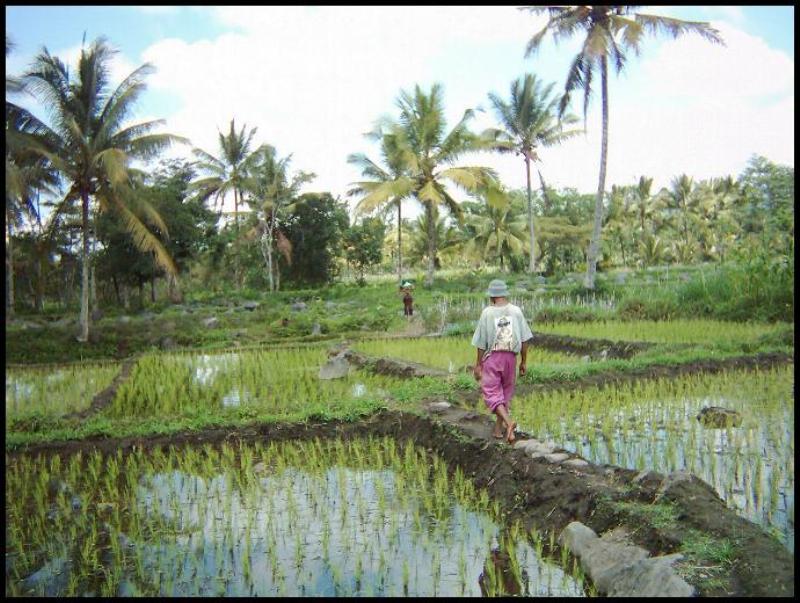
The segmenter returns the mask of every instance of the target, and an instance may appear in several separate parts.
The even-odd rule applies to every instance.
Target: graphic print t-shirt
[[[495,343],[492,349],[494,351],[514,351],[514,343],[512,322],[509,316],[501,316],[495,318],[495,326],[496,334]]]

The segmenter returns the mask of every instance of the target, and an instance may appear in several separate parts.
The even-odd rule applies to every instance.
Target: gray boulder
[[[558,537],[559,544],[566,547],[579,559],[584,570],[598,589],[609,596],[626,597],[688,597],[694,595],[694,589],[674,572],[672,564],[683,557],[679,554],[651,557],[645,549],[627,543],[624,535],[613,531],[599,538],[595,532],[580,522],[571,522]]]
[[[319,374],[319,379],[326,380],[338,379],[345,377],[349,374],[350,365],[346,358],[342,356],[336,356],[331,359],[320,367]]]
[[[546,283],[546,279],[544,276],[538,275],[533,279],[535,284],[536,283],[541,285]]]
[[[291,306],[292,311],[299,312],[304,311],[307,309],[307,305],[303,301],[294,302]]]
[[[315,322],[312,327],[312,330],[311,335],[314,336],[321,335],[322,331],[321,330],[321,326],[320,324]]]
[[[213,328],[218,326],[219,325],[219,321],[217,317],[211,317],[203,321],[203,325],[208,328]]]
[[[256,310],[258,308],[260,304],[258,302],[252,301],[248,301],[243,304],[243,307],[245,310],[252,311]]]

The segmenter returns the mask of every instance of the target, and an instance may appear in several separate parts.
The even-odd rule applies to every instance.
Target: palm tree
[[[362,153],[355,153],[348,156],[347,161],[361,168],[361,174],[366,180],[354,183],[347,196],[361,195],[355,210],[360,213],[368,213],[378,208],[389,210],[397,206],[397,244],[398,266],[398,283],[403,283],[402,266],[402,218],[401,207],[403,199],[409,196],[413,189],[413,181],[405,175],[405,170],[397,144],[397,135],[390,131],[398,126],[387,121],[384,125],[365,135],[381,143],[381,154],[385,168]]]
[[[632,193],[634,202],[634,206],[640,229],[640,234],[644,235],[646,231],[645,223],[647,218],[651,217],[655,210],[655,206],[652,202],[651,187],[652,189],[653,177],[649,178],[641,176],[636,186],[632,188]]]
[[[82,47],[76,76],[72,77],[62,61],[43,49],[23,77],[25,84],[50,111],[51,126],[43,126],[42,138],[21,135],[20,140],[45,159],[58,171],[69,187],[61,205],[80,201],[82,225],[82,280],[79,342],[87,342],[89,335],[89,218],[91,200],[97,201],[101,211],[111,211],[118,215],[132,236],[133,242],[141,251],[154,252],[156,261],[170,274],[177,274],[177,268],[165,248],[130,208],[135,204],[163,234],[168,231],[159,215],[142,200],[134,198],[129,185],[129,164],[132,159],[149,159],[174,142],[188,142],[183,138],[168,134],[156,134],[151,131],[165,121],[157,120],[123,126],[138,98],[145,89],[144,77],[152,72],[152,66],[145,64],[136,69],[113,90],[109,89],[109,63],[115,52],[101,36],[87,49]]]
[[[531,163],[540,161],[537,148],[553,146],[579,134],[582,130],[563,130],[564,126],[572,125],[579,120],[575,115],[568,114],[559,119],[556,114],[557,98],[551,96],[554,82],[542,88],[542,82],[530,73],[511,83],[509,103],[493,93],[489,93],[489,98],[504,129],[488,129],[483,134],[498,143],[494,148],[501,152],[513,151],[523,156],[526,169],[528,210],[529,248],[529,261],[528,272],[532,274],[535,269],[534,247],[535,235],[532,206]],[[544,181],[539,171],[540,181]]]
[[[262,149],[251,150],[252,140],[258,128],[253,128],[248,132],[245,124],[238,133],[235,128],[234,120],[232,118],[228,134],[219,133],[219,158],[199,148],[192,149],[198,160],[196,166],[198,170],[207,174],[191,184],[191,189],[197,191],[197,196],[204,201],[213,196],[220,205],[220,211],[225,197],[229,192],[233,192],[234,202],[234,227],[238,250],[239,223],[238,216],[238,208],[245,188],[244,182],[260,156],[258,152]],[[241,269],[237,251],[235,282],[241,287]]]
[[[428,263],[425,284],[429,286],[433,284],[435,267],[436,245],[434,210],[441,205],[460,220],[461,212],[459,204],[446,190],[445,182],[453,183],[469,192],[475,192],[480,188],[488,188],[487,196],[491,202],[502,202],[495,193],[496,184],[495,173],[490,168],[477,166],[451,167],[463,153],[488,148],[485,141],[468,130],[467,123],[473,116],[473,110],[467,110],[462,118],[450,132],[446,132],[441,84],[433,84],[429,94],[425,94],[417,84],[413,94],[402,90],[397,102],[400,109],[400,122],[391,132],[396,135],[397,150],[405,167],[407,176],[412,182],[410,193],[425,207],[428,231]],[[397,190],[385,190],[381,195],[386,198],[399,195]]]
[[[266,263],[271,293],[279,288],[279,284],[276,280],[280,274],[273,262],[272,247],[276,245],[289,263],[291,260],[291,244],[279,228],[280,222],[286,213],[293,212],[297,204],[296,198],[302,185],[314,179],[316,174],[303,172],[296,173],[289,182],[288,171],[292,155],[279,159],[275,148],[269,145],[264,145],[253,155],[257,162],[249,169],[250,173],[242,182],[243,188],[252,194],[251,203],[255,204],[256,213],[259,223],[251,235],[260,234],[262,254]]]
[[[593,229],[587,255],[587,270],[585,286],[593,290],[599,247],[607,162],[608,138],[608,59],[612,59],[618,73],[622,70],[627,59],[625,51],[631,48],[638,55],[644,33],[668,33],[674,38],[689,32],[695,33],[714,43],[723,43],[718,31],[710,27],[708,23],[687,21],[666,17],[632,12],[637,6],[628,5],[606,6],[531,6],[521,8],[536,14],[545,13],[549,17],[545,26],[529,40],[526,50],[526,57],[531,55],[538,49],[547,33],[551,32],[556,42],[579,31],[584,31],[586,35],[582,48],[575,57],[570,67],[560,105],[562,115],[569,104],[571,92],[580,88],[584,93],[584,117],[585,121],[594,73],[600,70],[602,97],[602,135],[599,180],[596,197]]]
[[[521,255],[530,241],[526,236],[526,222],[521,205],[510,201],[497,207],[487,203],[469,205],[470,212],[465,219],[465,224],[467,231],[467,239],[464,245],[464,249],[467,254],[477,253],[483,261],[499,259],[502,271],[506,268],[504,259],[513,255]]]

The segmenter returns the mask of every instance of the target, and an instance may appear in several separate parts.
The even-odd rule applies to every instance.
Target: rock
[[[338,356],[333,358],[321,366],[319,372],[319,379],[326,380],[336,379],[346,377],[349,373],[350,365],[346,358],[342,356]]]
[[[51,322],[51,326],[60,328],[69,327],[77,323],[77,319],[70,317],[65,317],[52,323]]]
[[[681,558],[681,554],[675,554],[650,558],[643,548],[625,543],[618,533],[612,532],[600,538],[591,529],[579,522],[572,522],[562,532],[558,540],[561,545],[567,547],[579,559],[584,570],[598,589],[609,596],[630,597],[659,596],[669,597],[684,596],[692,596],[694,592],[693,588],[675,574],[671,566],[673,562]]]
[[[542,285],[546,283],[547,279],[543,276],[539,275],[533,279],[534,283]]]
[[[740,413],[734,410],[727,409],[720,407],[711,406],[701,409],[696,418],[705,427],[717,428],[736,427],[740,426],[742,422],[742,417]]]
[[[72,563],[65,558],[59,557],[44,564],[40,569],[26,577],[22,582],[22,586],[23,592],[32,591],[32,594],[41,594],[47,597],[63,596],[67,586]]]
[[[563,465],[573,467],[585,467],[589,465],[589,464],[586,460],[577,458],[573,458],[563,462]]]
[[[615,278],[615,283],[620,285],[625,284],[627,276],[627,273],[618,273]]]
[[[437,413],[441,413],[450,408],[451,404],[445,401],[439,401],[441,402],[436,402],[429,405],[429,411]]]
[[[314,336],[321,335],[322,333],[320,324],[315,322],[312,327],[312,330],[311,335]]]
[[[534,440],[517,440],[513,445],[514,450],[515,449],[526,449],[527,446],[532,442],[534,442]],[[538,444],[538,442],[535,443]]]
[[[326,301],[325,304],[325,308],[329,310],[336,308],[337,305],[336,302],[330,301]]]
[[[248,301],[243,304],[243,307],[245,310],[252,311],[256,310],[258,308],[260,304],[258,302],[252,301]]]
[[[121,315],[123,316],[118,317],[117,321],[121,324],[127,324],[131,322],[131,317],[126,315]]]
[[[535,294],[541,295],[546,293],[547,290],[545,288],[541,287],[540,287],[535,290]]]
[[[548,462],[553,463],[560,463],[564,461],[569,458],[569,454],[565,453],[552,453],[548,454],[545,454],[544,457]]]
[[[141,314],[140,317],[143,320],[153,320],[156,316],[155,314],[149,311],[148,311]]]
[[[590,355],[585,355],[581,357],[581,360],[584,362],[590,362],[591,360],[591,359]]]
[[[307,309],[307,305],[303,302],[299,301],[294,303],[291,306],[292,311],[299,312],[304,311]]]
[[[82,503],[80,498],[76,495],[74,495],[71,500],[71,503],[72,509],[76,511],[81,509],[82,507]]]
[[[219,322],[217,318],[215,317],[211,317],[203,321],[203,325],[208,328],[213,328],[218,326]]]

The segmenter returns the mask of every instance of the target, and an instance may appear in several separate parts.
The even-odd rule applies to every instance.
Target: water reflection
[[[417,493],[399,492],[395,473],[391,470],[359,471],[336,466],[316,475],[290,468],[276,475],[260,476],[257,489],[244,493],[229,475],[221,474],[209,479],[176,471],[157,474],[141,481],[137,493],[139,510],[149,517],[160,516],[177,534],[171,537],[165,535],[158,544],[138,543],[149,579],[156,573],[175,577],[159,591],[162,596],[438,596],[447,595],[476,596],[483,595],[487,563],[502,564],[509,555],[491,547],[498,542],[499,527],[486,514],[473,512],[456,503],[432,516],[425,513]],[[531,593],[555,596],[583,596],[582,587],[558,567],[542,561],[527,542],[515,542],[514,554],[518,567],[513,586],[507,570],[499,569],[501,591],[508,594]],[[125,589],[145,587],[129,576]]]

